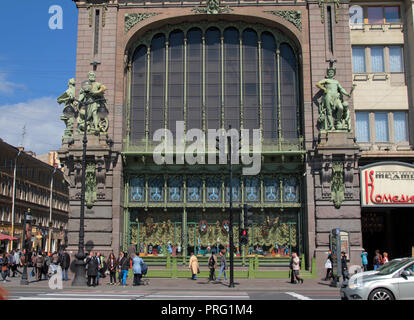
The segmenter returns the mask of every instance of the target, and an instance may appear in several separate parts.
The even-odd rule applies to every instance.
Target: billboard
[[[414,207],[414,165],[398,162],[380,162],[374,164],[365,166],[360,168],[361,190],[361,207]]]

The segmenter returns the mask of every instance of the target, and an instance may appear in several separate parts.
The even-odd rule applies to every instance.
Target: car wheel
[[[380,288],[373,290],[370,294],[368,299],[371,300],[394,300],[394,296],[393,295],[389,290],[381,288]]]

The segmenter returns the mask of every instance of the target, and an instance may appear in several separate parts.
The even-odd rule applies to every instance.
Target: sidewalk
[[[138,287],[132,286],[132,279],[127,279],[127,286],[125,287],[114,285],[108,285],[109,277],[99,279],[101,285],[94,287],[76,287],[71,285],[73,279],[63,282],[63,288],[67,289],[99,290],[118,291],[122,292],[126,289],[139,291],[143,290],[192,291],[266,291],[278,292],[287,291],[338,291],[339,288],[330,287],[328,281],[323,281],[319,279],[306,279],[303,284],[291,284],[288,279],[234,279],[235,288],[228,288],[229,281],[223,279],[220,281],[213,281],[209,283],[207,278],[200,278],[194,280],[183,278],[176,279],[164,278],[150,278],[147,285]],[[4,288],[32,288],[49,290],[49,281],[45,280],[38,282],[33,278],[29,278],[29,285],[20,285],[21,277],[15,278],[8,278],[8,283],[0,282],[0,285]]]

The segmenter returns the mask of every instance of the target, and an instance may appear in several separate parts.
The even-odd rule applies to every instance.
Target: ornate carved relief
[[[131,13],[129,14],[125,14],[125,25],[124,29],[126,33],[138,23],[146,19],[159,14],[161,13]]]
[[[344,172],[343,163],[341,162],[334,162],[332,166],[332,180],[331,195],[331,199],[334,203],[335,208],[339,209],[345,197],[344,194],[345,189],[344,184]]]
[[[206,0],[206,7],[204,8],[197,7],[191,10],[197,13],[213,14],[228,13],[233,10],[229,6],[221,7],[220,6],[220,0]]]
[[[269,13],[278,16],[291,23],[300,31],[302,31],[302,20],[301,11],[295,10],[287,10],[285,11],[264,11],[265,13]]]

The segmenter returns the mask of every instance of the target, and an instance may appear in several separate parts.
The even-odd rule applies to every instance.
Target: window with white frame
[[[364,73],[366,72],[365,53],[365,47],[361,46],[353,46],[352,48],[352,52],[353,72],[356,73]]]
[[[402,47],[400,46],[390,46],[389,49],[389,58],[390,68],[390,72],[395,73],[402,73],[403,71],[403,66]]]
[[[398,143],[399,142],[404,142],[408,141],[408,129],[407,112],[403,111],[398,111],[400,112],[395,112],[393,113],[394,123],[394,141]]]
[[[358,142],[369,142],[370,140],[370,133],[369,116],[369,112],[356,112],[356,137]]]
[[[361,46],[352,46],[352,55],[353,73],[363,73],[367,72],[376,73],[384,73],[387,66],[387,72],[394,73],[404,73],[404,67],[403,50],[402,46],[395,45],[397,46],[367,46],[369,47]],[[369,52],[370,60],[369,66],[367,69],[366,60],[366,53]],[[389,53],[386,61],[384,52],[387,47]],[[366,48],[370,49],[366,51]]]

